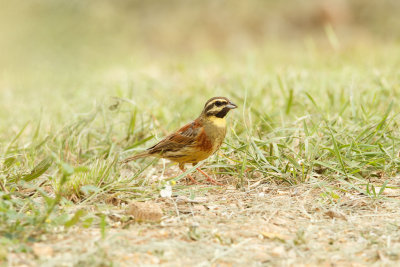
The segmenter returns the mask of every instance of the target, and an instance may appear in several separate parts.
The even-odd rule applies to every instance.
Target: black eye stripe
[[[215,107],[219,107],[223,105],[225,105],[228,103],[224,100],[222,101],[220,100],[215,100],[212,102],[207,104],[205,109],[205,113],[206,112],[210,110],[214,107],[217,106]],[[217,103],[220,103],[218,106]]]

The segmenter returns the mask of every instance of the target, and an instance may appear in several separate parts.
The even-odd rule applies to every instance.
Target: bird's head
[[[237,108],[237,105],[231,102],[228,98],[224,97],[214,97],[210,99],[206,102],[206,103],[203,110],[202,115],[203,116],[209,119],[223,119],[231,109],[233,109]]]

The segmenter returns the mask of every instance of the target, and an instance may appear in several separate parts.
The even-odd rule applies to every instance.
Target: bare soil
[[[205,190],[203,195],[190,199],[185,196],[158,199],[153,203],[160,206],[163,212],[162,222],[123,222],[119,220],[127,211],[127,206],[119,202],[109,207],[109,226],[103,239],[100,229],[77,227],[69,229],[60,229],[59,233],[44,236],[44,242],[32,244],[33,253],[16,253],[8,256],[9,266],[158,266],[336,266],[398,266],[400,262],[400,207],[395,190],[388,191],[393,195],[386,195],[384,200],[375,199],[357,192],[344,192],[335,197],[327,197],[327,191],[316,184],[305,184],[297,186],[255,184],[250,186],[245,190],[239,190],[231,186],[223,187],[219,189]]]

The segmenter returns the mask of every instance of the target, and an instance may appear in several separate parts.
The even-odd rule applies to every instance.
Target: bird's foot
[[[205,176],[207,181],[208,181],[212,184],[216,185],[223,186],[223,184],[218,182],[212,178],[207,174],[199,168],[197,168],[198,171]]]
[[[194,179],[190,174],[187,174],[187,178],[189,178],[189,179],[192,183],[190,184],[199,184],[199,182]]]

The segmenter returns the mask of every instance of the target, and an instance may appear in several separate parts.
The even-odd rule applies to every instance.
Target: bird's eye
[[[222,105],[222,102],[218,101],[214,104],[218,107]]]

